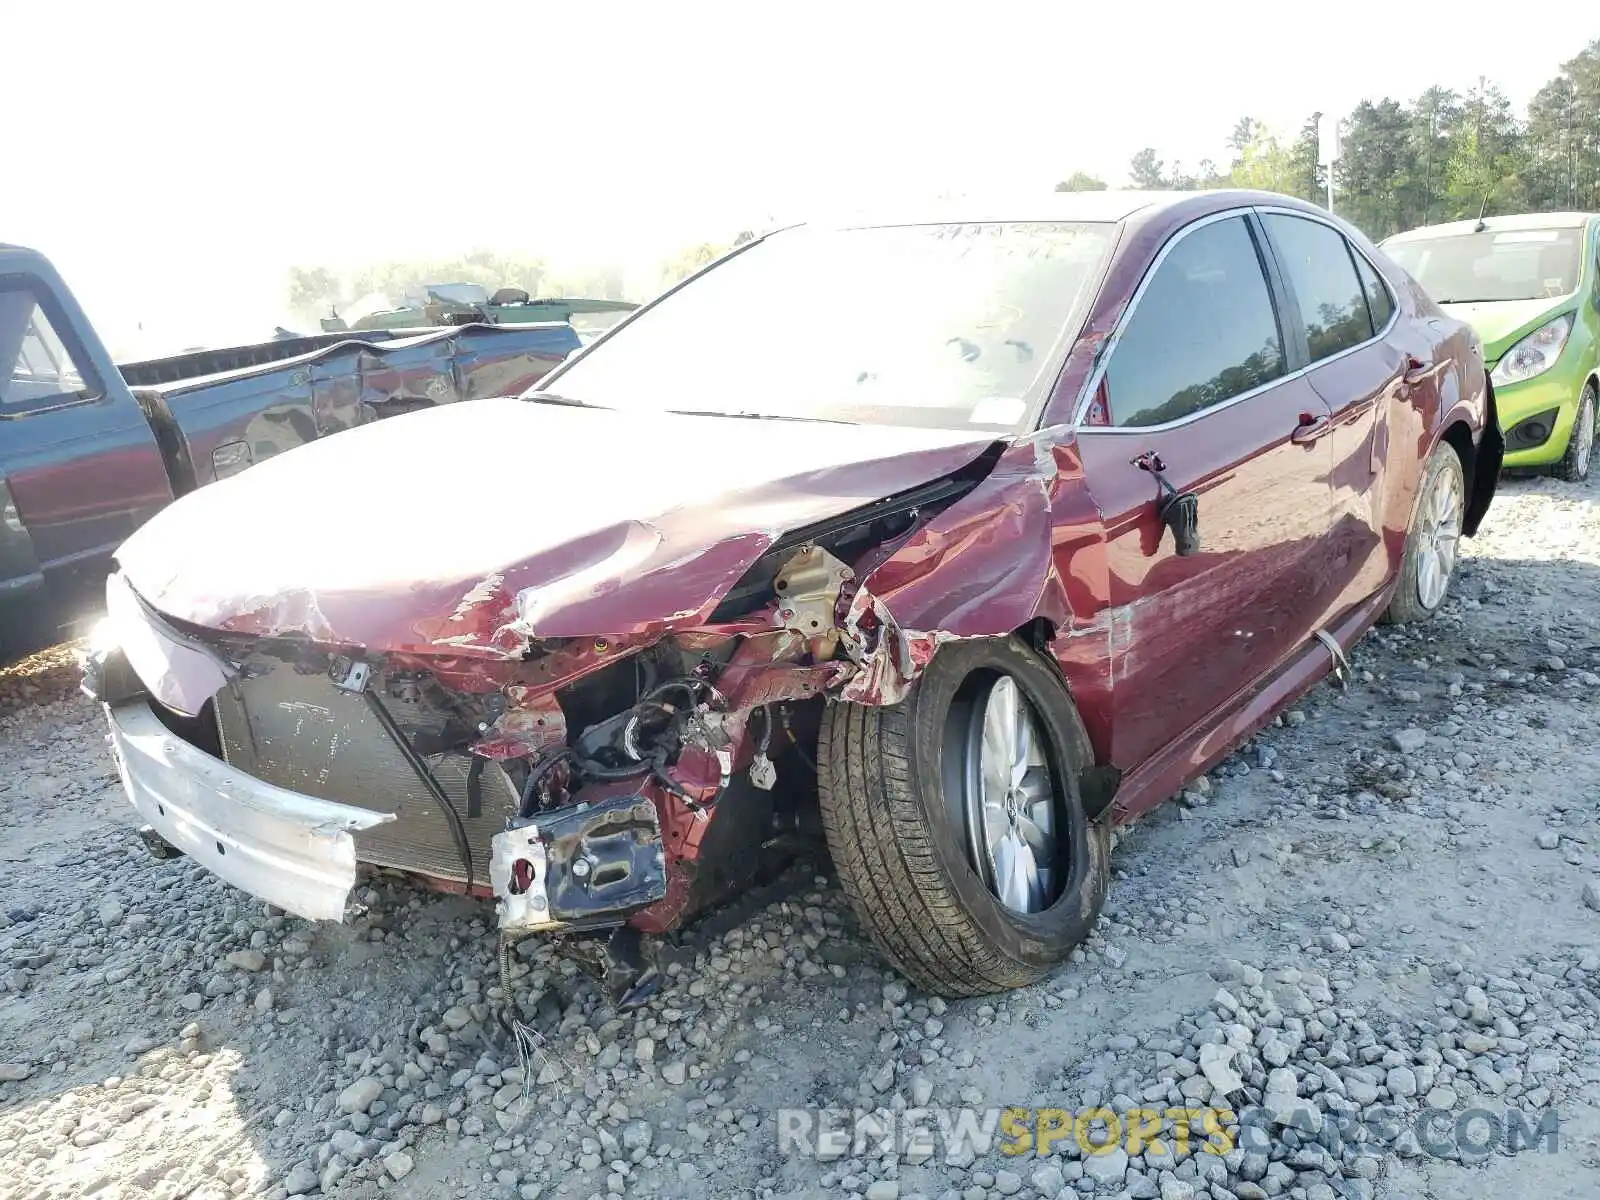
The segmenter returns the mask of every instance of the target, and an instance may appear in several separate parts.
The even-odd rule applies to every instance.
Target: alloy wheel
[[[1010,676],[1000,675],[981,692],[971,710],[963,753],[963,807],[971,862],[988,889],[1010,910],[1025,913],[1041,912],[1054,902],[1057,892],[1058,833],[1056,793],[1044,733],[1033,707]]]
[[[1417,578],[1418,599],[1425,609],[1432,610],[1442,603],[1455,565],[1463,518],[1463,485],[1460,473],[1453,465],[1437,472],[1419,511]]]
[[[1573,460],[1574,474],[1580,479],[1587,475],[1594,446],[1596,427],[1596,406],[1595,393],[1592,388],[1586,388],[1582,398],[1572,434],[1575,440]]]

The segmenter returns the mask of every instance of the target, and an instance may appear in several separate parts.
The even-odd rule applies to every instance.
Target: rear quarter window
[[[1395,309],[1395,300],[1386,282],[1366,258],[1358,252],[1354,252],[1353,256],[1366,298],[1374,333],[1383,331],[1393,316]]]
[[[57,328],[31,288],[24,286],[0,287],[0,409],[21,409],[58,401],[67,402],[94,395],[77,360],[57,332]]]

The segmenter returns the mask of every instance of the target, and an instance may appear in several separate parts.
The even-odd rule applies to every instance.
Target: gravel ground
[[[525,1077],[494,1018],[501,987],[489,906],[374,879],[356,924],[318,927],[268,910],[182,860],[152,862],[133,837],[97,716],[74,691],[60,651],[0,675],[0,1195],[120,1197],[321,1194],[358,1197],[820,1196],[1250,1198],[1594,1196],[1600,1189],[1600,708],[1600,485],[1507,484],[1440,620],[1416,632],[1375,631],[1356,651],[1354,687],[1323,686],[1245,749],[1121,839],[1106,916],[1077,959],[1040,985],[998,998],[947,1004],[916,993],[880,965],[831,878],[805,870],[686,938],[661,994],[641,1011],[618,1015],[573,967],[526,942],[511,966],[518,1003],[549,1043]],[[780,1150],[781,1109],[988,1109],[999,1106],[1226,1107],[1246,1122],[1226,1155],[1202,1151],[1202,1118],[1192,1139],[1086,1154],[1070,1136],[1045,1157],[953,1142]],[[1518,1119],[1559,1133],[1514,1144]]]

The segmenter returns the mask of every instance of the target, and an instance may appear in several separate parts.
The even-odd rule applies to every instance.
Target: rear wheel
[[[1587,479],[1591,465],[1596,435],[1597,409],[1596,385],[1591,381],[1586,383],[1580,399],[1578,411],[1569,439],[1566,453],[1552,471],[1556,477],[1568,482],[1581,482]]]
[[[875,943],[902,973],[926,990],[948,996],[980,995],[1032,983],[1065,958],[1092,928],[1104,898],[1108,875],[1109,829],[1086,818],[1078,787],[1079,773],[1093,762],[1087,736],[1070,697],[1054,668],[1015,638],[951,642],[939,651],[902,704],[884,707],[831,703],[819,739],[819,794],[829,846],[846,893]]]
[[[1442,441],[1432,454],[1425,469],[1406,544],[1398,583],[1383,620],[1395,624],[1418,622],[1432,617],[1444,603],[1454,572],[1462,529],[1465,493],[1462,463],[1454,446]]]

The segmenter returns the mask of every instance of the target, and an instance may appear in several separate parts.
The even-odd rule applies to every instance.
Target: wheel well
[[[1473,494],[1477,456],[1470,428],[1464,421],[1456,421],[1444,432],[1442,440],[1448,443],[1456,450],[1462,465],[1464,476],[1464,494],[1470,498]]]
[[[1035,617],[1013,631],[1013,635],[1039,653],[1049,658],[1049,648],[1055,637],[1056,631],[1054,623],[1045,617]]]

